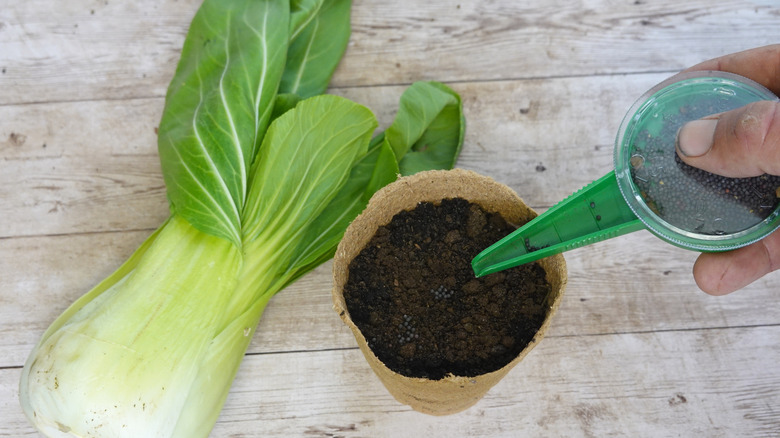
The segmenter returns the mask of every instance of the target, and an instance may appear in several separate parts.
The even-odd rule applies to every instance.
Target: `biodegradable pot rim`
[[[349,274],[349,265],[375,234],[379,227],[388,224],[398,212],[415,208],[421,202],[439,202],[444,199],[460,197],[477,204],[490,213],[500,212],[509,223],[517,223],[537,216],[536,212],[525,204],[511,188],[470,170],[454,169],[421,172],[410,176],[402,177],[375,193],[365,210],[350,224],[338,246],[334,259],[332,296],[334,309],[352,332],[368,363],[391,394],[399,401],[421,412],[434,415],[445,415],[461,411],[473,405],[533,349],[544,336],[560,304],[567,281],[566,263],[562,255],[558,254],[539,261],[546,271],[546,278],[552,288],[547,298],[549,309],[543,323],[527,346],[511,361],[500,369],[475,376],[458,376],[450,374],[439,380],[405,376],[391,370],[373,353],[361,331],[351,319],[342,293]]]

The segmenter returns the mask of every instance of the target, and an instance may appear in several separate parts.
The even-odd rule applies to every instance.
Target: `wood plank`
[[[82,0],[65,2],[55,2],[44,0],[32,0],[27,2],[5,5],[0,13],[0,60],[2,92],[0,104],[105,99],[122,99],[136,97],[163,96],[177,64],[185,35],[191,19],[201,2],[196,0],[185,0],[118,2]]]
[[[618,436],[647,437],[668,436],[705,436],[714,438],[749,437],[777,437],[780,425],[780,367],[779,326],[588,336],[548,337],[480,402],[466,412],[444,417],[426,416],[394,401],[371,371],[358,349],[330,351],[251,355],[244,361],[212,437],[288,436],[373,436],[483,437],[536,436],[597,437]],[[20,368],[0,368],[0,429],[0,436],[35,436],[16,403]]]
[[[494,2],[472,1],[417,3],[358,3],[353,14],[354,35],[348,52],[333,81],[336,86],[362,84],[410,82],[421,78],[447,81],[494,80],[540,77],[669,71],[684,68],[703,56],[707,58],[777,41],[776,4],[750,2],[696,1],[682,3],[667,0],[650,2],[634,1],[568,2],[564,0],[527,2]],[[679,44],[684,50],[669,50],[671,44]],[[760,39],[758,29],[764,29],[767,39]]]
[[[0,167],[0,237],[26,236],[126,230],[154,229],[168,216],[168,208],[156,150],[155,128],[161,115],[163,99],[154,98],[118,101],[93,101],[0,106]],[[652,74],[609,77],[585,77],[538,80],[462,83],[452,85],[463,97],[467,126],[465,142],[458,165],[490,176],[515,188],[528,203],[536,208],[549,206],[610,170],[614,137],[624,113],[638,96],[668,75]],[[350,98],[371,108],[376,114],[383,128],[390,124],[405,86],[335,89],[334,93]]]
[[[666,244],[644,231],[565,253],[569,274],[569,282],[560,310],[556,315],[549,333],[553,336],[593,335],[748,326],[780,325],[780,308],[776,287],[780,271],[771,274],[736,294],[715,298],[698,291],[689,272],[696,254]],[[0,282],[6,292],[0,295],[0,366],[20,366],[49,324],[71,303],[118,267],[150,233],[143,231],[123,233],[103,233],[0,240]],[[249,349],[250,353],[260,353],[349,348],[355,346],[355,340],[332,309],[331,294],[331,263],[327,262],[274,297],[264,313]]]
[[[162,111],[162,98],[115,101],[19,105],[0,107],[0,187],[0,237],[143,229],[155,229],[169,214],[156,146],[156,127]]]
[[[373,86],[383,84],[406,84],[423,78],[451,82],[678,70],[702,60],[780,40],[777,16],[780,6],[770,1],[625,1],[571,2],[564,0],[525,2],[486,2],[482,1],[434,2],[365,0],[354,3],[352,19],[353,35],[348,51],[333,80],[333,87]],[[23,103],[163,96],[176,66],[187,27],[200,2],[193,0],[117,2],[31,0],[24,2],[9,2],[0,13],[0,105]]]

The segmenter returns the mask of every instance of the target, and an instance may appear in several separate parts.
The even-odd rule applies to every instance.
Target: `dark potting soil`
[[[365,337],[371,350],[389,368],[401,375],[439,380],[449,374],[470,377],[497,370],[509,363],[527,346],[541,326],[548,311],[547,297],[551,289],[543,270],[536,262],[475,279],[470,262],[479,252],[515,229],[499,215],[484,212],[479,206],[462,199],[442,200],[440,205],[421,203],[415,209],[397,214],[388,225],[379,228],[374,237],[349,266],[349,278],[343,291],[349,315]]]

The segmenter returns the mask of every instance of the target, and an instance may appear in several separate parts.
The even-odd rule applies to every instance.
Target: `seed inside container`
[[[688,165],[679,158],[675,150],[674,140],[679,129],[686,121],[731,109],[725,101],[714,98],[703,102],[681,106],[678,112],[665,115],[662,127],[657,134],[642,130],[635,139],[630,163],[632,179],[644,201],[662,220],[685,231],[705,235],[719,235],[736,233],[748,229],[764,220],[777,208],[780,195],[780,177],[767,174],[750,178],[728,178],[710,173]]]
[[[640,155],[633,155],[630,160],[630,164],[633,169],[638,169],[642,167],[644,163],[644,157]]]

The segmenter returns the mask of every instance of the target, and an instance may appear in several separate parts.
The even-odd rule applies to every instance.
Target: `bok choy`
[[[183,47],[181,59],[167,93],[159,131],[159,153],[172,215],[111,275],[76,301],[48,328],[24,365],[20,387],[21,402],[28,419],[44,434],[55,437],[204,437],[210,433],[265,306],[274,294],[332,256],[347,225],[361,212],[374,192],[402,174],[454,165],[463,140],[464,123],[459,96],[441,83],[416,82],[403,95],[395,120],[385,132],[374,135],[378,123],[369,109],[347,99],[323,93],[345,49],[349,35],[349,0],[205,0],[193,19]]]

